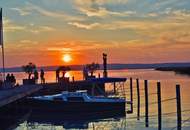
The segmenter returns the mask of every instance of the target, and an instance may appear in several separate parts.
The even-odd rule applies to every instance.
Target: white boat
[[[93,96],[89,96],[87,93],[87,91],[77,91],[75,92],[62,92],[61,94],[51,95],[41,96],[31,97],[27,98],[26,103],[25,101],[25,106],[28,106],[34,110],[38,111],[38,112],[42,111],[44,112],[45,111],[53,113],[64,113],[68,114],[81,113],[91,113],[98,114],[96,113],[103,114],[108,113],[121,114],[125,114],[125,99],[121,98],[98,97]]]

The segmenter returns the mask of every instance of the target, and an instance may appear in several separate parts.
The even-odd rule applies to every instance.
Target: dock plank
[[[0,107],[1,107],[8,104],[13,102],[24,97],[29,95],[33,93],[38,91],[43,88],[41,85],[21,85],[23,86],[13,88],[11,89],[4,90],[0,90]]]

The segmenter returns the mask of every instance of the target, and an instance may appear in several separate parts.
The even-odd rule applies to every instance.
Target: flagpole
[[[2,14],[2,7],[1,9],[1,31],[0,29],[1,33],[1,41],[2,55],[2,60],[3,72],[3,76],[2,74],[3,78],[3,84],[5,81],[5,59],[4,50],[4,46],[3,33],[3,20],[2,16],[3,12]]]

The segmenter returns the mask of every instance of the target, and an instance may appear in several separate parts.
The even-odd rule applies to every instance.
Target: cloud
[[[148,13],[148,17],[158,17],[160,15],[157,13]]]
[[[37,41],[25,40],[21,40],[20,43],[27,44],[38,44],[38,42]]]
[[[159,15],[165,15],[175,17],[179,18],[177,17],[185,18],[190,17],[190,11],[185,9],[178,9],[166,8],[165,10],[160,12]]]
[[[96,4],[100,5],[107,4],[125,4],[129,1],[127,0],[74,0],[76,4],[85,5],[89,5]]]
[[[53,43],[48,43],[49,45],[50,46],[46,49],[49,51],[64,51],[73,52],[80,51],[89,50],[93,50],[107,48],[114,48],[118,47],[118,44],[112,41],[109,41],[102,43],[102,41],[91,41],[83,40],[85,41],[80,40],[82,41],[62,41],[55,43],[51,44]]]
[[[78,8],[81,12],[90,17],[94,16],[101,17],[108,15],[109,11],[108,12],[105,8],[101,8],[101,7],[97,9],[89,8],[85,8],[79,7],[81,8]]]
[[[178,27],[189,26],[190,24],[186,23],[181,24],[183,23],[172,21],[155,21],[144,21],[132,20],[128,21],[122,20],[117,20],[119,21],[115,21],[108,23],[96,23],[86,24],[78,22],[70,23],[69,24],[79,28],[90,29],[94,29],[111,30],[115,30],[130,29],[138,31],[141,30],[141,31],[146,30],[150,30],[148,31],[155,30],[153,31],[158,30],[166,29],[166,30],[173,27]]]
[[[179,30],[171,33],[171,31],[163,32],[160,36],[161,41],[166,41],[172,45],[173,43],[173,45],[177,43],[177,44],[181,43],[181,44],[183,43],[184,44],[188,43],[189,45],[190,41],[190,33],[187,28],[187,30],[182,29],[184,30]]]
[[[97,17],[113,16],[117,16],[122,17],[130,16],[136,14],[136,12],[132,11],[118,12],[114,11],[110,11],[105,8],[101,7],[95,8],[97,9],[93,8],[80,8],[82,7],[78,8],[78,10],[79,10],[86,15],[90,17],[96,16]]]
[[[39,27],[41,29],[39,30],[46,31],[54,31],[56,30],[52,27],[48,26],[43,26]]]
[[[182,3],[183,3],[181,0],[158,0],[154,7],[155,8],[160,8],[158,9],[165,7],[170,7],[175,4],[178,3],[179,3],[179,1]]]
[[[42,32],[51,32],[57,30],[55,28],[48,26],[35,26],[37,27],[33,26],[32,27],[31,26],[29,30],[31,30],[29,31],[35,34],[38,34]]]
[[[10,19],[4,18],[3,25],[4,23],[4,30],[7,32],[16,32],[20,31],[25,32],[30,32],[36,34],[38,34],[44,32],[51,32],[56,30],[56,29],[50,26],[41,25],[37,25],[39,26],[33,24],[27,25],[19,25],[15,23],[13,23]]]
[[[70,48],[66,48],[62,47],[63,48],[55,47],[50,47],[52,48],[47,48],[48,51],[58,51],[71,52],[74,50]]]
[[[7,32],[14,32],[19,31],[23,31],[27,28],[24,26],[18,25],[13,23],[10,19],[6,18],[4,18],[3,21],[4,26],[4,30]]]
[[[99,26],[99,23],[85,24],[74,22],[70,22],[67,24],[72,25],[78,28],[89,29],[87,30],[95,28]]]
[[[176,19],[185,19],[190,18],[190,10],[184,9],[178,9],[166,8],[165,10],[156,12],[152,12],[147,14],[146,17],[162,17],[162,19],[166,18],[165,19],[171,18]]]
[[[118,3],[122,4],[128,2],[125,0],[96,0],[85,0],[87,1],[81,0],[77,0],[75,1],[76,7],[81,13],[82,13],[90,17],[94,17],[93,16],[97,17],[114,16],[124,17],[136,14],[136,12],[132,11],[127,11],[121,12],[109,10],[104,6],[102,5],[107,4],[113,4],[113,5],[117,3]]]
[[[190,11],[188,11],[184,9],[180,10],[174,10],[168,13],[171,15],[177,16],[180,17],[190,17]]]
[[[61,13],[50,11],[40,7],[31,3],[27,3],[28,8],[31,8],[29,9],[34,10],[38,12],[42,15],[55,18],[59,18],[60,20],[60,18],[65,20],[68,21],[81,21],[84,19],[82,17],[76,16],[71,16],[64,13],[63,12]]]
[[[23,8],[24,9],[18,8],[10,8],[11,10],[16,11],[22,16],[25,16],[31,14],[29,9],[25,8],[27,9]]]

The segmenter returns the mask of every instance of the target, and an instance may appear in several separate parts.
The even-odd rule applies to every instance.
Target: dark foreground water
[[[136,84],[135,79],[133,83],[134,85],[134,94],[133,92],[134,100],[134,114],[128,114],[123,117],[112,117],[111,115],[103,117],[98,115],[92,118],[84,119],[84,117],[79,114],[77,115],[73,115],[72,114],[73,118],[68,120],[63,118],[63,116],[55,119],[48,117],[48,113],[42,113],[38,115],[34,115],[31,111],[27,111],[13,110],[12,113],[9,111],[1,116],[1,124],[7,124],[7,128],[18,130],[57,130],[72,129],[107,130],[142,130],[157,130],[157,104],[155,103],[157,100],[156,89],[156,85],[157,81],[161,82],[162,101],[162,113],[163,118],[162,122],[163,126],[163,130],[176,130],[176,109],[175,90],[175,85],[180,83],[181,87],[182,109],[182,118],[183,120],[182,125],[184,130],[190,130],[190,77],[181,75],[177,75],[173,72],[164,72],[152,70],[124,70],[110,71],[108,76],[115,77],[125,77],[127,78],[132,77],[133,79],[140,78],[141,110],[141,116],[140,121],[137,121],[136,116]],[[149,111],[150,119],[149,117],[150,124],[150,128],[145,128],[144,117],[144,85],[143,80],[148,79],[149,91]],[[68,78],[69,77],[75,76],[75,79],[82,79],[82,73],[79,71],[72,71],[67,74]],[[55,72],[46,72],[46,81],[51,82],[55,81]],[[22,78],[27,77],[23,72],[15,74],[17,78],[20,84]],[[126,94],[126,98],[129,99],[129,81],[125,82]],[[107,86],[109,87],[109,83]]]

